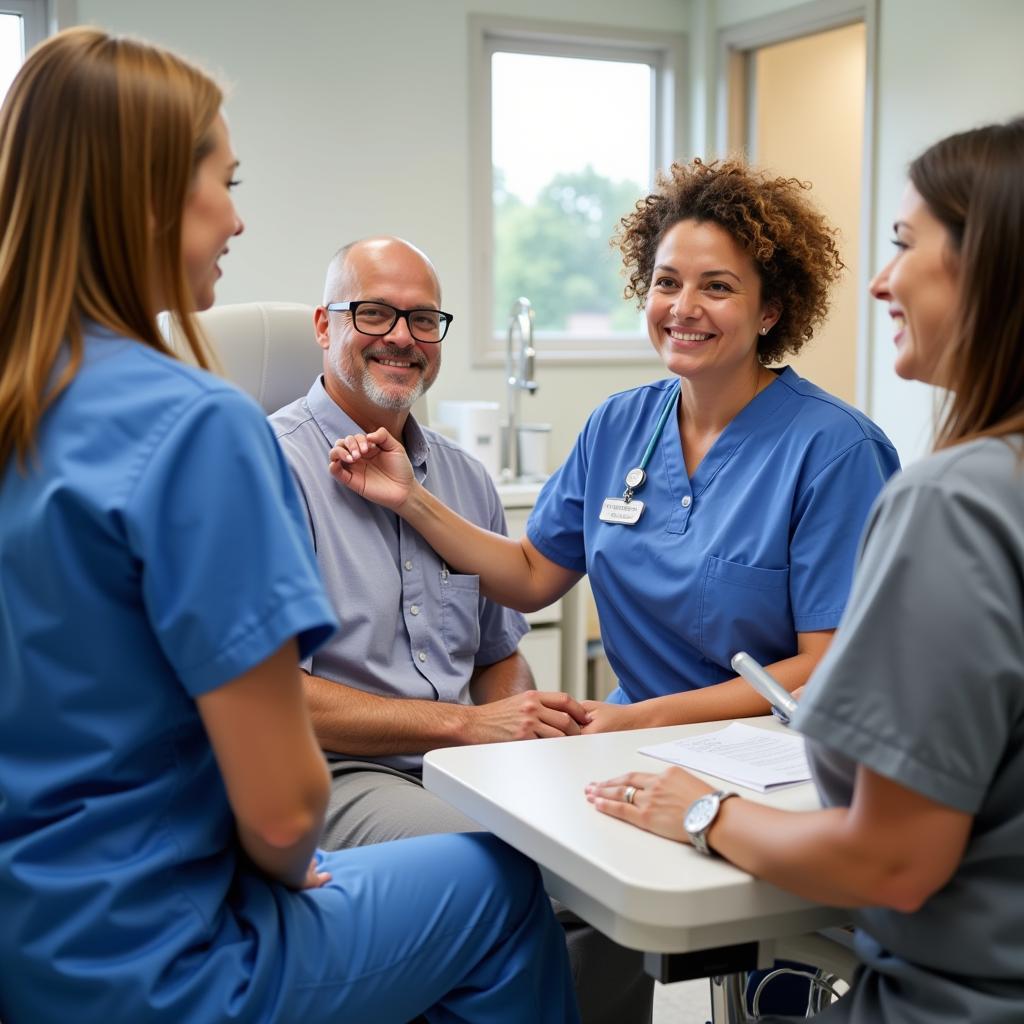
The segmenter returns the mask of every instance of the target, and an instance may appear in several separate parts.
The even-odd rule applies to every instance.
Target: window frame
[[[659,33],[586,25],[470,15],[470,216],[472,363],[479,368],[505,365],[505,336],[496,336],[491,322],[493,278],[493,200],[491,98],[491,58],[495,51],[586,59],[631,61],[650,64],[654,71],[652,87],[652,169],[666,168],[685,145],[685,59],[688,45],[685,33]],[[636,336],[574,337],[561,333],[539,337],[536,359],[547,364],[635,362],[649,358],[649,340],[639,331]]]
[[[21,17],[23,27],[24,49],[26,55],[48,35],[47,27],[48,21],[47,0],[0,0],[0,14],[15,15]]]

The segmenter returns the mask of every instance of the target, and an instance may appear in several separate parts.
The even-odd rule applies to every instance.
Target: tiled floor
[[[695,980],[667,985],[655,984],[653,1024],[704,1024],[710,1020],[710,988],[708,979]]]
[[[709,1024],[711,1016],[710,1001],[710,984],[707,978],[668,985],[655,984],[653,1024]],[[836,991],[841,994],[847,991],[848,985],[842,979],[835,982]]]

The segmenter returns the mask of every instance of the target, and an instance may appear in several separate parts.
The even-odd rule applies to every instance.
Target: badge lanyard
[[[644,507],[644,502],[633,499],[634,493],[644,486],[647,478],[646,467],[660,438],[669,415],[678,398],[679,388],[678,384],[669,393],[663,405],[655,428],[639,465],[629,470],[624,478],[625,488],[621,499],[605,498],[599,517],[601,521],[625,525],[634,525],[639,519]]]

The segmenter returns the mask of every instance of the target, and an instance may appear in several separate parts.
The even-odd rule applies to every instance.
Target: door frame
[[[876,250],[875,225],[876,176],[874,150],[877,103],[878,0],[812,0],[773,14],[759,17],[722,28],[717,33],[716,151],[721,155],[733,152],[737,135],[747,138],[746,124],[741,121],[738,132],[732,112],[750,109],[753,87],[746,72],[749,51],[860,22],[865,24],[866,65],[859,240],[861,257],[857,285],[858,289],[855,388],[856,404],[870,416],[872,387],[872,317],[868,286],[872,276],[872,258]]]

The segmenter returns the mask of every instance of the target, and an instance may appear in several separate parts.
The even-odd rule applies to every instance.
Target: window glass
[[[0,13],[0,101],[4,97],[24,58],[23,18],[19,15],[8,13]]]
[[[643,333],[636,306],[622,297],[621,259],[608,243],[618,221],[649,188],[652,179],[654,67],[648,63],[499,51],[491,54],[491,96],[493,228],[492,329],[496,337],[506,333],[511,305],[522,295],[534,306],[537,334],[589,341],[634,338]]]

